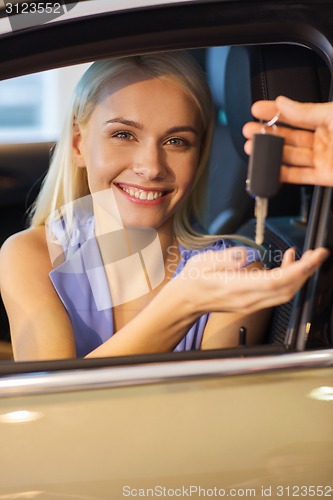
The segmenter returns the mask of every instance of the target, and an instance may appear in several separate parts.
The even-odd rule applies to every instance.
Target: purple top
[[[65,229],[63,220],[52,224],[52,233],[59,241],[63,241],[63,248],[67,260],[50,272],[50,277],[57,293],[61,300],[71,320],[78,357],[83,357],[109,339],[114,333],[114,329],[111,294],[98,244],[94,236],[94,221],[92,215],[82,222],[73,224],[71,234],[70,241],[64,242]],[[182,351],[199,349],[201,344],[204,330],[210,314],[203,314],[192,326],[173,351]],[[179,247],[181,259],[175,272],[174,277],[181,271],[190,257],[199,251]],[[210,250],[221,251],[234,244],[220,239],[213,244],[200,250],[201,253]],[[259,259],[259,253],[252,248],[248,255],[247,264]],[[155,332],[158,336],[158,325]]]

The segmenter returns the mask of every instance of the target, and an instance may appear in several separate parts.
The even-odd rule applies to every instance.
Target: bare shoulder
[[[45,230],[44,226],[39,226],[30,228],[10,236],[3,244],[0,251],[0,265],[2,269],[8,264],[12,264],[27,263],[30,259],[30,264],[34,265],[31,260],[33,257],[33,261],[39,261],[39,265],[48,263],[51,268],[51,263],[48,257],[48,248],[45,235]]]
[[[9,320],[14,356],[15,360],[49,359],[54,358],[71,357],[75,355],[75,348],[72,330],[69,318],[54,288],[49,275],[52,268],[45,232],[45,228],[41,226],[31,228],[11,236],[3,245],[0,252],[0,276],[1,294]],[[45,337],[47,331],[47,342]]]
[[[20,247],[23,247],[33,245],[35,249],[44,247],[47,248],[45,233],[45,226],[35,226],[14,234],[7,239],[3,244],[0,251],[6,250],[8,248],[11,250],[16,250]]]
[[[44,226],[30,228],[15,234],[8,238],[1,247],[0,254],[0,282],[2,294],[8,289],[21,287],[24,282],[33,282],[39,279],[44,279],[52,269],[52,265],[49,255]]]

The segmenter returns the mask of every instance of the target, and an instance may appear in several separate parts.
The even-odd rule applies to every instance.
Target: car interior
[[[281,94],[300,101],[321,102],[328,100],[331,86],[331,72],[321,56],[305,46],[286,44],[266,44],[262,45],[217,46],[190,50],[205,70],[212,93],[216,110],[215,135],[211,154],[204,231],[218,235],[232,234],[245,236],[253,239],[255,234],[254,201],[245,191],[248,158],[243,149],[245,140],[242,134],[242,126],[251,119],[251,104],[260,99],[273,99]],[[0,246],[11,234],[26,228],[26,212],[36,196],[48,166],[52,142],[0,144],[0,209],[1,213]],[[313,188],[308,186],[291,186],[283,185],[276,197],[270,200],[265,232],[264,252],[266,256],[265,264],[271,268],[280,265],[282,253],[289,247],[296,247],[298,258],[308,243],[307,227],[311,212],[311,204],[315,203],[316,196]],[[274,309],[265,339],[265,344],[279,346],[284,349],[296,346],[293,334],[298,317],[296,299]],[[308,346],[323,347],[332,345],[331,316],[332,291],[327,283],[322,284],[326,302],[321,304],[320,325],[314,329],[313,339],[308,339]],[[9,326],[5,310],[1,300],[0,305],[0,359],[11,359]]]

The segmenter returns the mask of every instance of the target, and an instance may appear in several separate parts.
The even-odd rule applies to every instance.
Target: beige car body
[[[311,497],[315,486],[316,496],[333,497],[333,391],[332,376],[333,350],[244,359],[183,361],[49,373],[26,374],[4,377],[0,383],[0,397],[1,473],[0,498],[91,499],[119,499],[129,496],[150,496],[165,492],[177,497],[179,492],[198,498],[216,491],[218,496],[266,496],[287,498],[293,496]]]

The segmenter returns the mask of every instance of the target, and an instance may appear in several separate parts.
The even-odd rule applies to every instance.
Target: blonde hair
[[[174,215],[174,232],[179,243],[188,248],[201,248],[216,240],[216,236],[203,235],[195,231],[192,227],[191,220],[195,219],[201,222],[207,182],[207,170],[214,125],[214,109],[209,88],[204,75],[201,69],[194,59],[184,52],[172,52],[134,56],[97,61],[91,65],[82,77],[76,87],[60,139],[55,148],[50,167],[39,194],[31,211],[31,226],[44,225],[46,220],[51,213],[56,213],[63,205],[73,211],[73,201],[89,194],[89,190],[86,169],[78,168],[72,158],[73,124],[86,124],[96,106],[109,94],[113,79],[121,75],[128,74],[139,70],[151,78],[162,78],[177,84],[191,96],[199,109],[204,131],[202,142],[200,158],[191,192],[178,212]],[[67,213],[67,217],[70,221],[73,215]]]

